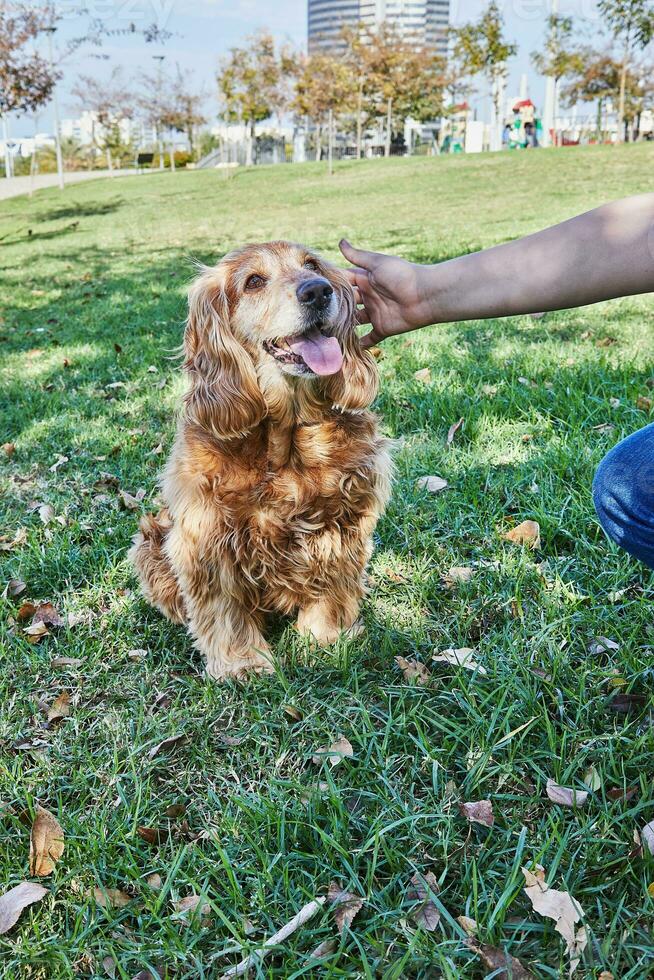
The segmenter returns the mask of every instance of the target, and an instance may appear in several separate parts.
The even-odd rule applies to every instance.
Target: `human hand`
[[[433,322],[423,287],[425,268],[397,257],[355,248],[344,238],[339,244],[342,255],[356,267],[345,271],[355,290],[356,300],[363,308],[357,310],[358,323],[370,323],[373,329],[361,339],[361,345],[367,349],[388,337],[410,331]]]

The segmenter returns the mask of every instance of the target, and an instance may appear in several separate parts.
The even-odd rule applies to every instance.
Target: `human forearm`
[[[616,297],[654,290],[654,193],[614,202],[527,237],[477,253],[459,257],[436,266],[425,267],[418,279],[423,322],[441,322],[503,316],[576,307]]]

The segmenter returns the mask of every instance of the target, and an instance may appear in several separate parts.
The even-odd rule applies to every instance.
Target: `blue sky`
[[[105,75],[115,65],[122,65],[127,73],[153,69],[153,54],[166,54],[165,65],[173,70],[176,63],[193,70],[198,86],[203,86],[208,93],[207,110],[215,118],[217,105],[214,95],[214,75],[220,56],[259,27],[269,27],[279,39],[289,40],[301,48],[306,42],[306,0],[277,0],[273,3],[262,0],[86,0],[85,4],[93,15],[102,19],[109,28],[144,27],[155,21],[175,35],[162,46],[147,44],[137,35],[106,40],[101,49],[81,50],[67,61],[59,95],[62,117],[79,114],[69,91],[79,74]],[[508,38],[518,44],[519,53],[510,63],[509,92],[518,92],[521,73],[529,74],[529,95],[542,107],[544,86],[530,65],[530,53],[539,46],[551,0],[498,0],[504,11]],[[597,33],[599,24],[595,0],[559,0],[560,12],[574,16],[584,41]],[[81,0],[56,0],[56,6],[63,16],[58,35],[61,40],[83,33],[90,18],[77,14]],[[486,0],[451,0],[452,22],[455,26],[476,17],[486,4]],[[24,118],[12,121],[13,134],[30,135],[34,128],[34,121]],[[39,131],[52,129],[51,110],[46,108],[38,119]],[[477,102],[483,115],[486,101],[480,98]],[[95,53],[109,56],[107,60],[91,57]]]

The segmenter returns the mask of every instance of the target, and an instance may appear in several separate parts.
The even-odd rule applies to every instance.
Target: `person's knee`
[[[593,484],[593,502],[600,522],[607,535],[620,546],[650,566],[654,568],[654,426],[649,426],[616,445],[600,463]]]

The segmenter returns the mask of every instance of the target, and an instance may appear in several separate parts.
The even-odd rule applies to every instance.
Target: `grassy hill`
[[[399,440],[394,498],[380,525],[362,637],[315,654],[281,620],[274,629],[279,674],[241,687],[209,684],[188,638],[142,602],[124,557],[140,511],[152,507],[183,386],[176,357],[195,260],[210,262],[242,242],[282,237],[304,241],[336,260],[338,238],[428,263],[513,238],[614,198],[651,189],[654,147],[641,145],[441,159],[394,159],[342,164],[330,180],[323,165],[153,175],[93,182],[0,204],[2,441],[16,447],[0,457],[3,576],[25,582],[22,594],[1,599],[0,745],[0,879],[8,888],[28,876],[29,824],[37,801],[59,817],[67,847],[47,885],[49,892],[0,943],[0,957],[7,977],[133,976],[145,968],[171,978],[216,977],[335,881],[366,902],[342,939],[327,908],[282,945],[254,977],[477,978],[491,972],[467,946],[458,915],[476,919],[480,942],[507,949],[541,978],[566,975],[564,941],[524,896],[522,866],[544,865],[549,885],[571,893],[584,909],[590,941],[576,977],[644,978],[654,967],[651,932],[654,857],[634,855],[633,831],[654,819],[652,697],[652,576],[606,542],[594,516],[589,491],[595,466],[612,444],[651,419],[640,406],[654,375],[654,306],[647,296],[559,314],[439,326],[385,344],[378,409],[386,432]],[[67,623],[33,644],[16,616],[24,601],[52,601]],[[441,921],[433,933],[417,927],[411,877],[433,872]],[[532,552],[505,543],[501,534],[528,517],[541,523],[542,549]],[[342,735],[350,739],[355,755],[335,768],[313,765],[312,754]],[[582,808],[563,808],[545,796],[547,779],[592,793]],[[430,661],[433,652],[471,646],[485,674]],[[494,827],[467,823],[457,803],[485,799],[494,804]],[[394,657],[418,658],[432,673],[425,687],[405,679]],[[44,713],[62,691],[71,695],[71,716],[48,726]],[[94,887],[122,889],[132,899],[123,907],[101,908]],[[415,485],[427,473],[447,478],[451,489],[434,497]],[[202,916],[176,911],[176,902],[194,893],[211,908]],[[336,939],[333,953],[319,963],[309,955],[324,940]],[[599,636],[612,638],[620,648],[588,652]],[[451,583],[451,567],[472,568],[470,581]],[[122,506],[120,490],[143,498],[135,511]],[[184,740],[150,757],[153,746],[177,734]],[[462,416],[466,423],[448,448],[446,432]],[[413,378],[425,366],[432,372],[427,385]]]

